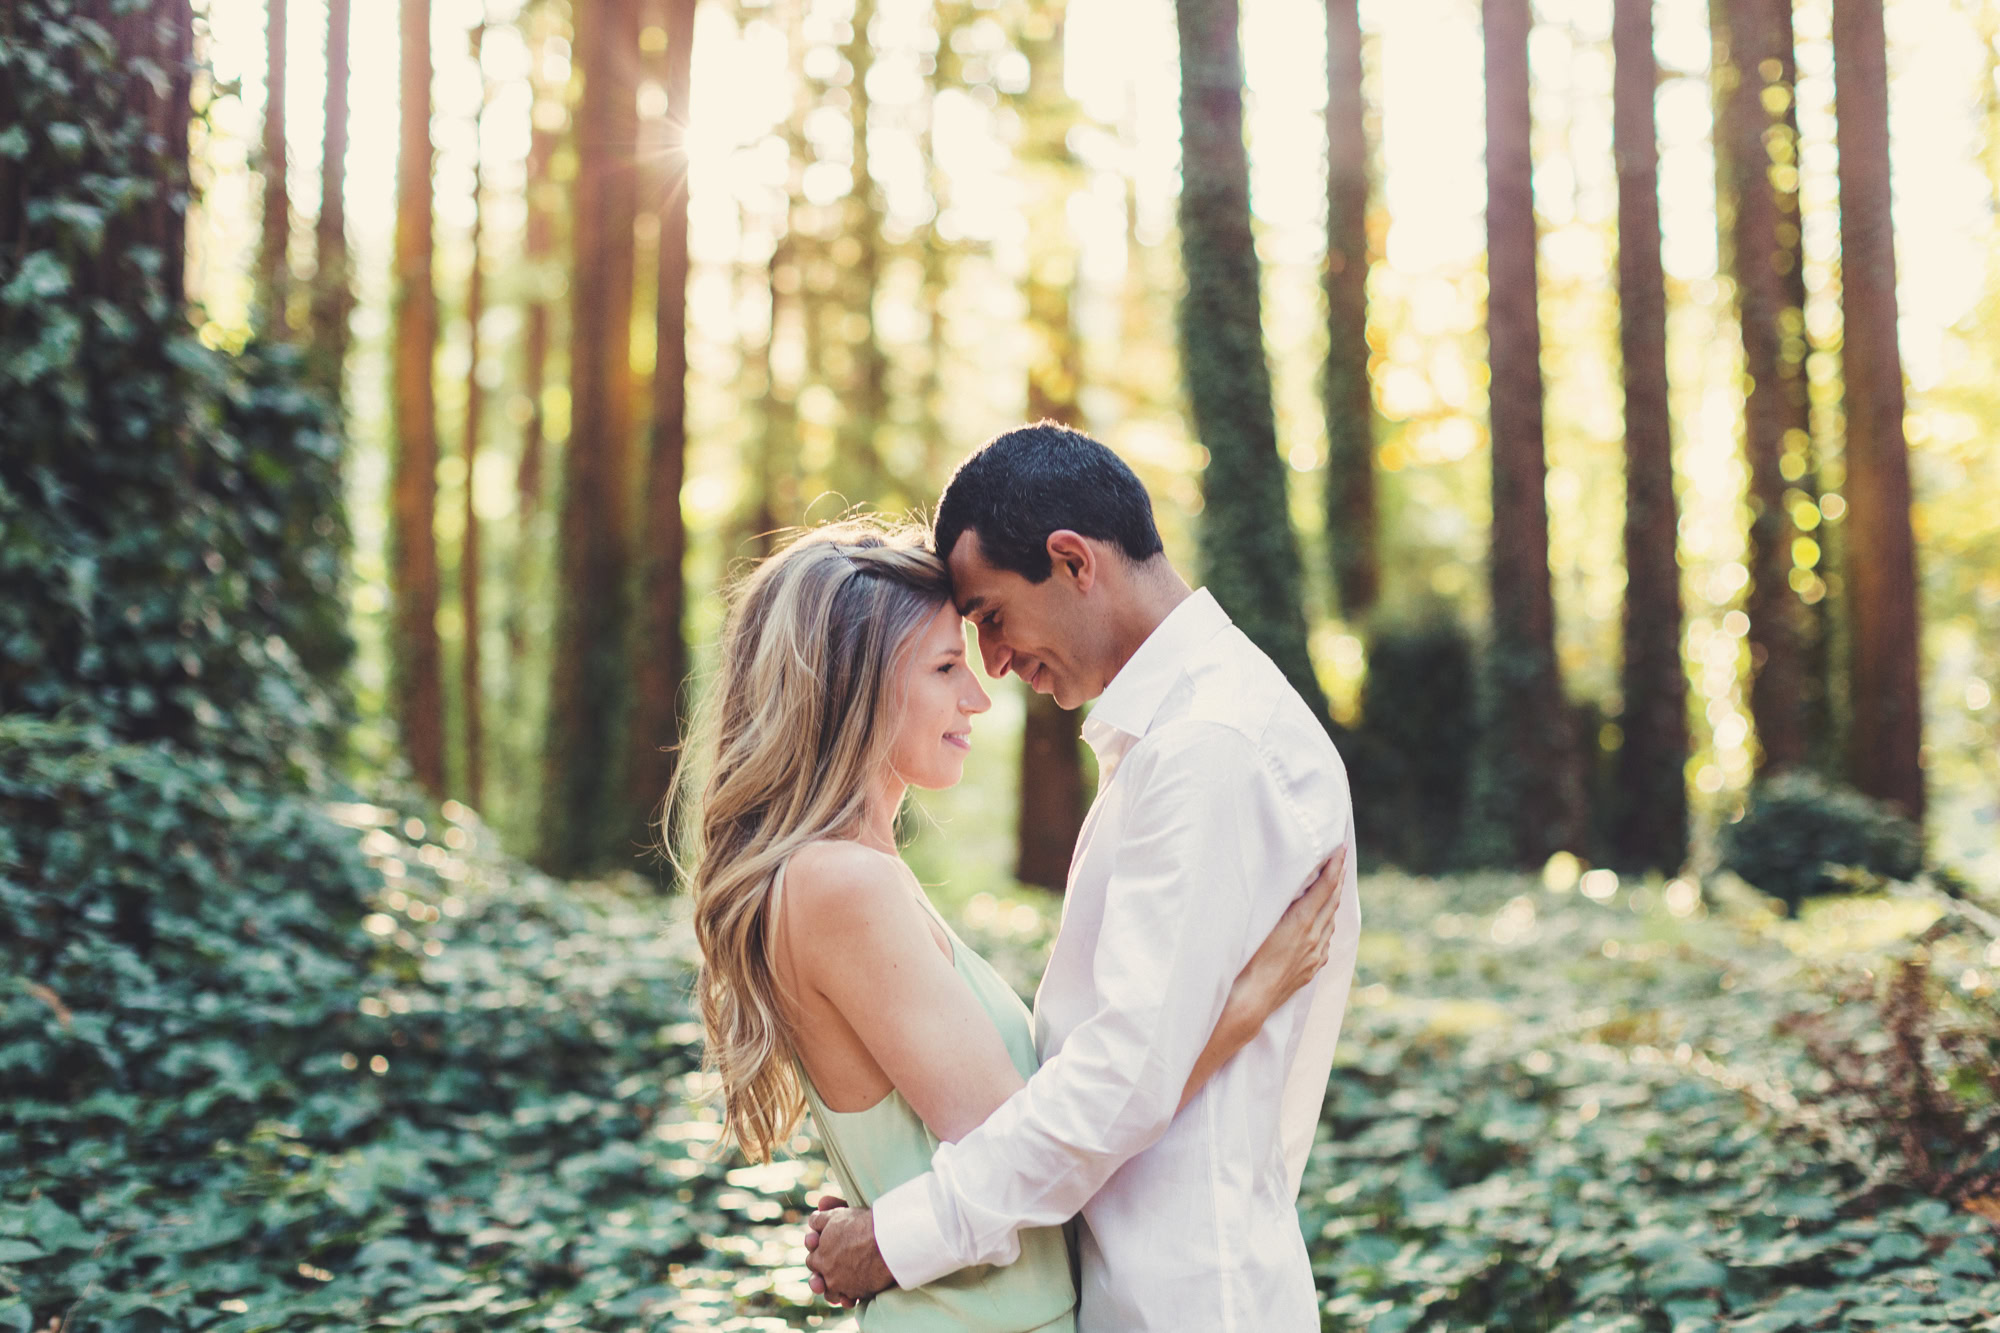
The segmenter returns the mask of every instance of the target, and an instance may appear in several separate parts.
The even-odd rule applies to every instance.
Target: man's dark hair
[[[1040,584],[1053,571],[1046,545],[1049,534],[1062,528],[1115,545],[1128,559],[1139,563],[1163,552],[1147,491],[1132,470],[1109,448],[1080,432],[1047,420],[995,436],[962,463],[945,487],[932,528],[937,553],[947,558],[965,531],[976,531],[985,562]]]

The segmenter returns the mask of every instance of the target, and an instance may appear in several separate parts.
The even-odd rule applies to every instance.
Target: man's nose
[[[1012,655],[1000,640],[999,636],[983,626],[978,630],[978,642],[985,671],[990,678],[997,679],[1003,677],[1011,662]]]

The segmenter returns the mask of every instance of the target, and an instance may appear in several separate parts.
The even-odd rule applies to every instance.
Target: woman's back
[[[973,1333],[1023,1333],[1027,1330],[1063,1331],[1073,1328],[1074,1289],[1066,1238],[1059,1227],[1023,1231],[1020,1258],[1008,1267],[970,1267],[917,1290],[888,1289],[862,1307],[860,1326],[869,1333],[940,1333],[944,1330],[969,1330]],[[841,1112],[828,1107],[802,1058],[798,1060],[799,1075],[828,1160],[851,1202],[866,1206],[888,1190],[927,1171],[940,1140],[894,1086],[860,1109]],[[912,881],[911,906],[920,908],[945,936],[953,968],[996,1028],[1018,1073],[1025,1080],[1038,1064],[1029,1011],[989,964],[955,936],[916,891]],[[781,923],[786,872],[781,870],[771,900],[773,942],[791,939]],[[840,1041],[816,1045],[807,1037],[824,1072],[828,1067],[828,1045],[834,1062],[855,1060],[854,1052],[839,1052]],[[788,948],[774,948],[774,966],[782,981],[789,980]],[[815,1028],[808,1004],[793,1000],[800,1026]],[[875,1082],[862,1071],[859,1084]],[[796,986],[781,988],[796,997]]]

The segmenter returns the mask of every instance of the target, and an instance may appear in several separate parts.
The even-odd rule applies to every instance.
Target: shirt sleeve
[[[874,1204],[875,1242],[900,1287],[915,1288],[971,1264],[1011,1262],[1019,1253],[1018,1230],[1069,1220],[1124,1162],[1160,1139],[1172,1120],[1191,1070],[1219,1018],[1232,983],[1255,945],[1312,874],[1319,856],[1248,738],[1216,723],[1186,722],[1163,727],[1125,759],[1118,780],[1132,782],[1109,883],[1093,970],[1099,1005],[1027,1084],[960,1142],[940,1145],[929,1172],[883,1194]]]

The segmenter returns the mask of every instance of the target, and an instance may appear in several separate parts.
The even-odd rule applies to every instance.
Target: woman
[[[741,586],[724,632],[719,673],[698,751],[708,770],[689,820],[688,864],[702,964],[699,989],[710,1063],[721,1079],[727,1132],[750,1157],[767,1160],[811,1108],[835,1174],[859,1203],[925,1171],[940,1140],[957,1140],[1021,1086],[1037,1065],[1029,1013],[989,965],[955,937],[897,854],[894,820],[910,784],[936,790],[958,782],[969,747],[971,718],[991,705],[970,667],[945,568],[919,534],[850,521],[811,531],[759,566]],[[1064,1234],[1052,1228],[1024,1234],[1015,1264],[964,1270],[922,1289],[886,1291],[863,1308],[867,1333],[950,1329],[1001,1332],[1072,1329],[1075,1298]],[[1325,956],[1337,864],[1293,907],[1235,984],[1218,1025],[1189,1079],[1186,1097],[1248,1041],[1272,1011],[1309,979]]]

